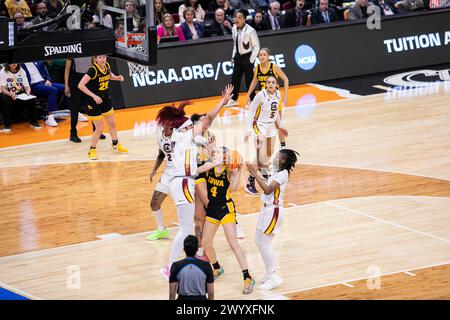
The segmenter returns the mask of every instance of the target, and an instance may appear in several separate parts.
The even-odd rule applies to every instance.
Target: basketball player
[[[247,95],[247,104],[250,105],[251,103],[251,96],[256,87],[258,83],[261,91],[266,88],[266,81],[269,76],[275,76],[279,82],[280,77],[283,81],[284,87],[284,91],[283,104],[286,108],[288,102],[288,98],[289,80],[286,75],[279,66],[269,60],[270,54],[270,50],[267,48],[262,48],[259,52],[258,57],[260,62],[254,69],[254,76],[249,88]],[[281,147],[285,147],[285,137],[279,130],[279,135]],[[282,106],[280,103],[279,108],[279,113],[281,119],[282,117]]]
[[[157,229],[145,239],[149,241],[155,241],[155,240],[168,238],[169,232],[163,221],[163,214],[161,208],[162,203],[170,192],[170,184],[174,171],[174,167],[172,161],[172,150],[173,146],[172,135],[173,128],[167,128],[167,130],[160,126],[157,126],[157,141],[159,148],[159,153],[151,173],[150,174],[150,182],[152,182],[153,178],[156,174],[158,169],[166,158],[166,166],[155,189],[151,199],[150,206],[157,223]],[[191,103],[188,101],[183,101],[178,107],[179,110],[184,110],[185,106]]]
[[[78,87],[82,92],[88,96],[87,100],[87,113],[90,119],[94,122],[95,128],[91,141],[91,145],[88,154],[89,160],[97,160],[97,153],[96,146],[104,127],[104,119],[106,120],[112,140],[112,148],[122,154],[128,153],[128,150],[120,144],[118,140],[114,112],[109,93],[109,81],[124,81],[123,75],[117,76],[112,73],[106,55],[94,56],[94,63],[80,81]]]
[[[202,237],[204,222],[206,214],[206,207],[208,200],[206,178],[206,172],[201,174],[197,175],[195,182],[195,214],[194,218],[195,222],[195,234],[199,241],[199,249],[198,258],[207,261],[209,260],[204,254],[202,244]],[[204,145],[198,145],[198,164],[203,165],[208,159],[214,155],[216,146],[215,136],[209,130],[204,133],[205,142],[208,141],[206,146]],[[244,239],[245,235],[240,225],[236,221],[236,231],[238,239]],[[195,114],[191,116],[191,120],[195,123],[203,118],[206,114]]]
[[[222,93],[223,97],[213,110],[208,113],[198,122],[194,125],[190,119],[186,117],[184,111],[171,106],[167,106],[161,109],[158,114],[156,120],[158,124],[166,130],[173,128],[172,137],[173,148],[172,151],[172,160],[174,167],[174,176],[170,184],[170,193],[175,203],[180,226],[179,230],[173,242],[168,266],[160,270],[163,277],[168,280],[170,273],[171,264],[177,260],[183,248],[183,242],[187,235],[191,234],[195,211],[194,198],[195,193],[194,186],[194,179],[197,174],[204,172],[219,164],[214,161],[206,164],[198,168],[197,163],[197,150],[196,141],[205,140],[202,136],[208,129],[212,122],[219,112],[228,102],[233,91],[233,86],[227,85]]]
[[[256,148],[257,164],[264,178],[268,178],[269,161],[274,151],[277,128],[286,137],[288,134],[287,130],[283,128],[282,122],[278,112],[280,101],[280,93],[277,87],[277,78],[274,76],[268,76],[266,83],[266,88],[260,91],[253,100],[250,105],[250,116],[247,127],[247,132],[244,139],[246,143],[251,135],[254,137]],[[249,194],[257,195],[258,191],[255,185],[255,178],[250,175],[247,182],[245,189]]]
[[[212,264],[213,268],[214,277],[217,278],[223,274],[224,270],[220,265],[217,259],[215,251],[213,247],[213,241],[218,228],[222,225],[227,241],[237,259],[242,271],[244,282],[243,294],[250,294],[253,290],[255,282],[249,274],[246,258],[244,253],[238,242],[236,231],[235,205],[231,197],[231,192],[236,191],[239,186],[242,166],[234,170],[230,170],[226,164],[232,162],[226,159],[231,157],[230,151],[226,147],[222,147],[217,150],[217,157],[224,160],[221,164],[206,172],[206,179],[208,194],[208,203],[206,209],[206,216],[203,231],[203,245],[205,252]]]
[[[289,149],[281,149],[274,158],[273,163],[273,169],[267,182],[258,172],[258,167],[252,164],[246,163],[247,167],[249,173],[254,176],[257,182],[263,191],[261,198],[263,204],[257,222],[257,228],[255,238],[255,242],[259,250],[265,266],[265,274],[262,280],[261,289],[270,290],[282,284],[282,279],[276,274],[275,267],[275,260],[271,244],[275,236],[279,231],[284,218],[283,199],[289,176],[296,163],[298,153]]]

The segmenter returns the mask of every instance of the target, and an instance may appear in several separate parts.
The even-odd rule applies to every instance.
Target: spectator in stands
[[[308,14],[304,8],[305,0],[296,0],[296,4],[295,7],[288,10],[285,15],[285,21],[284,23],[285,27],[296,27],[307,26]]]
[[[387,16],[397,14],[398,12],[397,8],[395,6],[395,1],[391,0],[373,0],[373,4],[379,7],[381,11],[381,15],[383,16]]]
[[[370,7],[372,13],[374,9],[374,4],[370,2],[367,0],[356,0],[354,4],[348,9],[349,16],[349,20],[351,21],[368,18],[369,16],[367,12]]]
[[[409,12],[423,10],[424,8],[424,4],[423,0],[402,0],[395,3],[395,7],[397,8],[399,13],[402,14]]]
[[[122,21],[118,21],[116,24],[115,35],[116,38],[120,38],[124,37],[125,30],[124,27],[124,23]]]
[[[23,13],[19,11],[15,12],[13,17],[16,22],[17,26],[17,30],[21,30],[26,28],[29,24],[28,22],[25,22],[25,18]]]
[[[197,22],[201,23],[204,21],[205,17],[205,12],[202,8],[198,1],[199,0],[185,0],[184,4],[180,5],[178,10],[178,14],[180,19],[180,23],[184,22],[184,18],[183,14],[185,9],[189,7],[190,7],[194,8],[195,13],[195,17],[197,21]]]
[[[186,7],[183,13],[184,22],[181,25],[182,30],[186,40],[192,40],[190,39],[196,40],[204,37],[204,33],[203,26],[199,23],[193,20],[196,13],[195,9],[192,7]]]
[[[126,12],[127,26],[127,32],[138,32],[141,22],[141,18],[137,12],[135,2],[132,0],[126,0],[124,3],[124,8]]]
[[[180,41],[184,41],[185,39],[183,32],[181,28],[181,27],[176,26],[173,18],[171,14],[165,14],[163,17],[163,23],[157,28],[158,42],[159,44],[160,39],[164,38],[165,37],[171,37],[178,36],[178,40]]]
[[[257,0],[230,0],[230,2],[231,6],[235,9],[243,9],[247,10],[252,9],[254,10],[259,9],[259,1]]]
[[[9,14],[9,17],[13,18],[14,17],[14,13],[18,11],[22,12],[25,17],[28,18],[32,17],[32,14],[30,9],[26,1],[24,0],[6,0],[4,4]]]
[[[219,8],[215,10],[215,18],[212,24],[208,25],[205,25],[205,35],[210,36],[219,36],[228,35],[232,34],[232,25],[230,21],[225,17],[225,12],[223,9]]]
[[[278,1],[274,1],[270,3],[269,8],[270,8],[268,12],[264,15],[264,22],[266,25],[268,30],[278,30],[282,28],[282,20],[280,12],[281,5]]]
[[[55,17],[58,13],[60,13],[64,5],[65,4],[61,1],[63,0],[46,0],[42,1],[47,5],[48,14],[47,15],[51,18]]]
[[[211,266],[209,263],[196,258],[195,256],[198,250],[198,238],[192,235],[188,235],[184,241],[184,250],[186,254],[186,258],[172,264],[170,272],[169,285],[169,300],[175,300],[177,292],[178,294],[178,300],[214,300],[214,277]]]
[[[37,10],[37,16],[33,19],[30,21],[30,25],[34,26],[45,22],[51,20],[51,18],[47,16],[48,11],[47,10],[47,5],[43,2],[41,2],[36,5]],[[56,29],[58,25],[58,23],[53,23],[51,24],[46,26],[42,28],[41,29],[41,30],[46,31],[51,31]]]
[[[101,7],[105,6],[105,5],[104,1],[100,0],[100,2],[99,0],[95,9],[95,13],[94,13],[92,22],[99,26],[100,22],[100,11]],[[110,14],[106,13],[106,15],[104,12],[103,20],[103,24],[105,27],[113,29],[113,20]]]
[[[52,113],[58,110],[59,105],[58,102],[58,96],[63,96],[64,92],[64,84],[58,83],[53,83],[43,61],[39,61],[37,62],[33,62],[22,64],[22,68],[23,68],[27,76],[28,82],[30,83],[31,89],[34,95],[39,96],[43,96],[47,97],[48,101],[48,114],[45,122],[47,126],[56,127],[58,125]]]
[[[26,108],[29,122],[32,128],[39,129],[42,127],[37,123],[36,104],[36,100],[34,99],[23,100],[17,97],[23,93],[30,96],[31,89],[25,73],[18,64],[10,64],[5,66],[0,72],[0,84],[1,88],[0,101],[1,110],[3,115],[4,126],[3,133],[11,133],[11,115],[14,109],[12,108],[21,107]]]
[[[268,30],[268,28],[263,19],[263,13],[260,9],[256,9],[254,18],[253,18],[249,24],[258,32],[259,31],[263,31]]]
[[[208,10],[210,12],[214,12],[219,8],[223,9],[226,17],[233,17],[235,10],[233,7],[231,7],[229,0],[213,0],[209,3]]]
[[[339,21],[339,20],[338,16],[333,8],[329,8],[329,0],[320,0],[319,5],[319,7],[312,11],[311,16],[311,24],[324,24],[322,23],[330,24],[328,23]]]
[[[163,15],[168,13],[170,12],[166,9],[162,0],[154,0],[154,14],[155,26],[162,24],[163,19]]]

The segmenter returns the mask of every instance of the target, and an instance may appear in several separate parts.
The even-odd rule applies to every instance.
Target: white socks
[[[165,225],[163,223],[163,216],[162,211],[161,209],[157,211],[153,211],[153,213],[155,217],[158,229],[161,231],[163,231],[165,227]]]
[[[268,235],[257,229],[255,237],[255,243],[259,250],[265,266],[266,271],[266,275],[273,275],[275,272],[275,258],[273,252],[271,243],[275,235]]]
[[[194,218],[195,208],[195,204],[185,204],[177,206],[177,213],[180,226],[176,236],[173,242],[170,256],[169,265],[174,262],[178,260],[183,250],[185,238],[192,233]]]

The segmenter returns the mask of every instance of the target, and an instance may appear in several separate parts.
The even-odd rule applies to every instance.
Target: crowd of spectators
[[[87,29],[96,28],[100,23],[100,6],[105,5],[123,8],[126,14],[122,16],[106,13],[103,17],[103,25],[114,30],[117,38],[124,37],[126,24],[128,33],[142,33],[145,27],[146,4],[153,2],[154,10],[154,21],[157,28],[158,42],[195,40],[207,37],[218,37],[232,34],[235,11],[244,9],[248,11],[247,21],[257,32],[269,30],[278,30],[286,28],[306,28],[311,25],[328,24],[345,21],[352,21],[367,18],[375,7],[383,16],[400,15],[410,12],[428,10],[450,6],[450,0],[357,0],[343,3],[344,0],[161,0],[72,0],[71,4],[79,5],[86,4],[82,19],[82,28]],[[2,107],[0,111],[3,116],[4,132],[10,132],[11,114],[14,105],[21,105],[28,115],[28,119],[33,129],[39,129],[36,119],[36,102],[44,98],[46,126],[58,126],[52,114],[67,103],[64,93],[68,90],[64,85],[64,68],[66,60],[46,61],[16,65],[0,66],[0,96]],[[45,32],[67,28],[65,20],[46,24],[62,11],[67,0],[0,0],[0,15],[14,19],[20,32],[25,32],[32,27],[38,32]],[[36,95],[38,99],[21,100],[16,98],[22,93]],[[80,120],[87,120],[80,114]]]
[[[450,6],[450,0],[358,0],[346,2],[341,0],[168,0],[73,0],[72,4],[86,3],[88,8],[83,17],[83,23],[96,27],[100,24],[99,7],[104,4],[125,9],[126,17],[119,17],[108,14],[104,16],[103,23],[106,27],[114,28],[117,34],[123,36],[124,19],[126,18],[127,32],[140,33],[145,27],[146,3],[152,1],[154,6],[154,22],[157,27],[158,39],[166,38],[180,41],[227,35],[231,34],[235,10],[244,9],[248,11],[247,21],[256,31],[275,30],[287,28],[303,28],[311,25],[326,24],[342,21],[352,21],[367,18],[376,6],[382,16],[386,16]],[[0,0],[0,14],[15,19],[19,30],[26,29],[49,20],[57,15],[63,7],[66,0]],[[51,31],[63,26],[59,22],[42,27],[42,31]]]

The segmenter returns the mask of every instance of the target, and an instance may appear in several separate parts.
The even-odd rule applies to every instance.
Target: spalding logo
[[[310,70],[314,68],[317,63],[317,59],[316,54],[313,48],[307,45],[301,45],[296,49],[295,54],[295,60],[298,66],[303,70]]]

